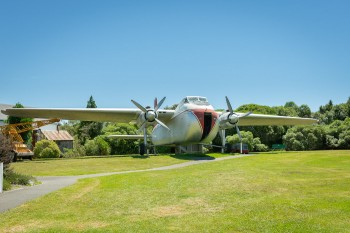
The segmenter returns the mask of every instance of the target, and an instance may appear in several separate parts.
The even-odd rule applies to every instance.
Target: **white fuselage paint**
[[[155,145],[198,144],[196,143],[210,143],[214,139],[218,132],[219,128],[218,115],[214,110],[213,106],[208,103],[204,97],[185,97],[180,103],[176,109],[173,117],[166,124],[170,130],[167,129],[158,124],[154,128],[151,136],[152,142]]]

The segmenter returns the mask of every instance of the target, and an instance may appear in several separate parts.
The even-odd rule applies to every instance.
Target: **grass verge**
[[[95,174],[100,173],[133,170],[138,170],[164,166],[180,163],[187,161],[199,159],[212,159],[228,155],[217,154],[202,155],[173,155],[143,156],[136,155],[132,156],[128,156],[90,157],[90,156],[78,158],[62,159],[40,159],[32,161],[26,160],[11,164],[11,167],[17,172],[23,174],[37,176],[69,176],[74,175]]]
[[[80,180],[77,184],[35,200],[1,215],[0,232],[172,232],[350,232],[350,179],[350,151],[318,151],[310,152],[261,154],[257,156],[247,157],[197,165],[174,170],[118,175]]]
[[[38,181],[32,176],[28,175],[24,175],[14,171],[11,169],[5,169],[4,174],[3,187],[4,191],[8,191],[17,186],[29,186],[34,184],[38,184]]]

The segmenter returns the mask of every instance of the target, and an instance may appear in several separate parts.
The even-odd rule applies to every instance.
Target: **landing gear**
[[[225,149],[225,153],[231,153],[232,152],[232,148],[231,144],[227,143],[225,145],[224,151]]]
[[[140,155],[142,155],[143,156],[146,152],[146,147],[144,143],[140,143],[139,150],[140,148]]]

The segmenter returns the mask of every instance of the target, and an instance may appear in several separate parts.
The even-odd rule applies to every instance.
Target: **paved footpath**
[[[60,189],[71,185],[77,182],[77,180],[85,178],[89,178],[105,176],[118,174],[122,174],[139,172],[154,171],[175,169],[203,163],[204,163],[244,157],[253,155],[237,155],[235,156],[229,156],[210,160],[206,159],[192,161],[166,166],[155,168],[140,170],[136,170],[116,172],[95,174],[74,176],[54,176],[36,177],[43,184],[32,186],[26,187],[19,189],[5,192],[0,194],[0,213],[4,212],[8,210],[16,207],[26,202],[47,194]]]

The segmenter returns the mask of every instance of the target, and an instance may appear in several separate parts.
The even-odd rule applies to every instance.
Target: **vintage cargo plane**
[[[233,111],[231,104],[226,96],[226,101],[228,110],[223,112],[217,112],[205,97],[197,96],[187,96],[180,102],[175,110],[171,110],[159,109],[165,100],[165,96],[158,104],[155,99],[154,108],[144,107],[134,100],[131,100],[137,108],[111,108],[107,109],[97,108],[74,108],[70,109],[64,108],[15,108],[3,110],[4,114],[13,116],[24,117],[59,118],[69,120],[76,120],[129,123],[132,122],[136,123],[143,135],[117,135],[114,137],[129,138],[143,138],[144,142],[140,146],[140,154],[145,154],[147,146],[147,138],[150,137],[152,144],[156,146],[161,145],[173,145],[178,146],[200,144],[209,144],[216,136],[219,131],[222,141],[222,148],[225,144],[225,130],[231,128],[235,127],[240,138],[241,138],[240,132],[238,126],[284,125],[304,125],[316,123],[317,119],[295,117],[254,114],[250,112],[246,113],[237,113]],[[154,127],[151,135],[147,136],[147,127],[151,125]]]

